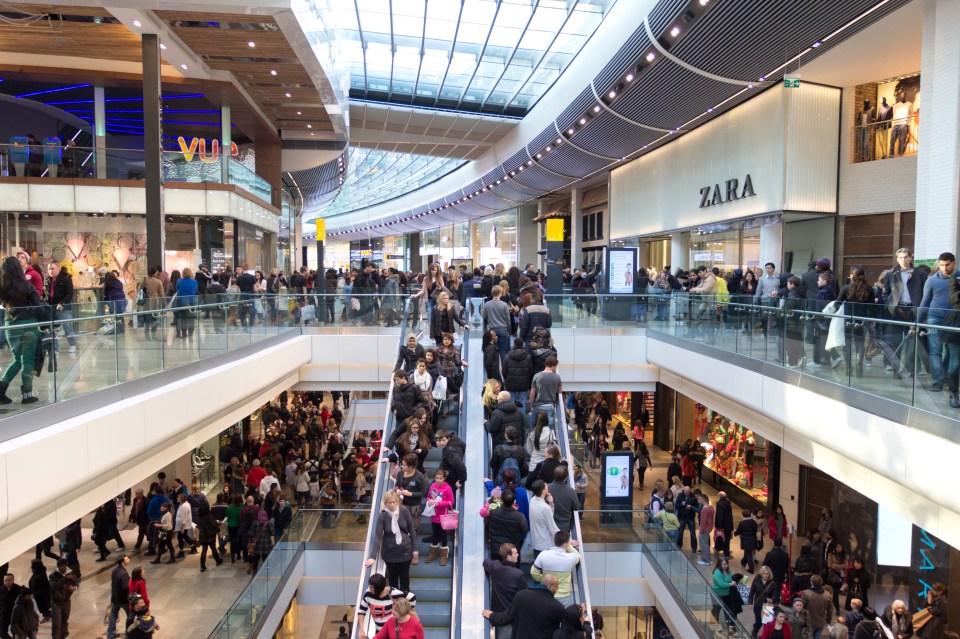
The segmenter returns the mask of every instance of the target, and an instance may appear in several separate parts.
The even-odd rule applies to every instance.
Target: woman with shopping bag
[[[430,563],[437,559],[439,554],[439,566],[446,566],[449,558],[449,552],[447,531],[442,524],[445,519],[449,521],[448,511],[453,507],[454,503],[453,493],[450,485],[446,482],[447,474],[444,469],[438,468],[435,474],[435,479],[428,489],[425,514],[428,508],[433,507],[433,513],[431,517],[432,535],[430,552],[425,562]]]

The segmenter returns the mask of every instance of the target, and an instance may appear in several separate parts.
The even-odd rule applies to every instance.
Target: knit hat
[[[137,616],[134,623],[139,627],[139,629],[145,632],[152,632],[156,624],[155,618],[149,614],[142,614]]]
[[[492,489],[491,494],[491,499],[494,500],[501,498],[502,493],[502,489],[498,486]]]
[[[824,257],[819,259],[816,263],[816,267],[822,270],[826,270],[830,268],[832,262],[828,258]]]

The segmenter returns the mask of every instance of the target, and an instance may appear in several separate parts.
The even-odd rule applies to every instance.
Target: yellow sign
[[[199,147],[199,159],[205,163],[215,163],[220,155],[220,142],[215,139],[211,141],[212,151],[211,155],[207,155],[206,149],[207,140],[200,138],[193,138],[188,146],[185,139],[182,136],[178,138],[178,143],[182,154],[187,162],[191,162]],[[230,146],[230,156],[238,156],[238,149],[237,144],[231,141]]]
[[[318,218],[314,220],[316,227],[316,241],[325,241],[326,237],[325,224],[325,219],[320,219]]]
[[[546,242],[556,241],[563,242],[564,240],[564,220],[561,218],[551,218],[546,220]]]

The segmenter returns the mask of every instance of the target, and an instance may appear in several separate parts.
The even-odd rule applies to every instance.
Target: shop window
[[[769,471],[768,456],[769,448],[766,440],[746,427],[698,403],[694,409],[694,430],[698,439],[702,442],[706,453],[704,466],[762,505],[768,504],[768,491]]]
[[[596,235],[594,239],[600,240],[604,239],[603,226],[603,211],[600,211],[595,214],[595,225]]]
[[[860,85],[855,88],[854,154],[854,162],[872,161],[917,154],[918,148],[920,93],[920,74],[883,82]]]

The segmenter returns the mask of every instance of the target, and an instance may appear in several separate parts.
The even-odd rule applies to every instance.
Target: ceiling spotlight
[[[167,47],[163,44],[162,43],[159,45],[161,50],[166,50]]]
[[[613,100],[616,96],[616,91],[612,90],[608,93],[608,97]]]
[[[561,144],[562,140],[561,138],[557,138],[556,143],[557,145]],[[572,136],[573,130],[573,129],[570,129],[570,133]]]
[[[297,115],[302,115],[302,112],[301,111],[297,111]]]
[[[750,89],[754,88],[754,85],[753,84],[749,84],[748,87],[748,89]]]
[[[708,114],[709,113],[712,113],[714,109],[715,108],[711,107],[707,109]]]
[[[277,71],[275,70],[271,70],[270,73],[272,76],[276,76],[277,75]]]
[[[312,124],[307,124],[307,128],[310,129],[312,129]]]
[[[248,41],[248,47],[253,48],[255,48],[256,45],[254,41]]]
[[[709,0],[699,0],[699,2],[701,6],[705,6],[708,4]]]
[[[593,109],[595,113],[600,111],[601,107],[599,105],[595,105]]]
[[[678,36],[680,32],[680,28],[677,26],[675,26],[671,29],[670,34],[673,38]]]
[[[551,146],[547,146],[545,150],[547,151],[545,152],[549,152],[553,149],[552,148]]]
[[[586,118],[581,118],[579,122],[581,126],[586,124],[587,121]]]
[[[765,77],[766,76],[761,76],[759,79],[760,82],[764,82],[766,80]]]
[[[140,26],[141,28],[142,24],[139,20],[134,20],[133,23],[134,26],[139,28]]]
[[[522,164],[519,168],[519,171],[523,171],[525,167]]]
[[[648,62],[652,62],[655,58],[655,53],[651,51],[651,52],[647,54],[646,59]]]
[[[634,78],[634,76],[632,73],[628,73],[625,79],[627,82],[631,82]]]
[[[285,92],[285,96],[288,98],[290,98],[293,96],[288,92],[286,94]]]
[[[539,153],[535,155],[536,159],[541,159],[542,155],[543,154]]]
[[[814,43],[813,42],[812,48],[818,48],[822,44],[819,40]]]
[[[188,68],[188,66],[186,64],[182,64],[180,65],[182,69],[187,70]]]
[[[528,160],[526,164],[529,166],[532,165],[533,161],[532,159],[530,160]]]
[[[573,135],[575,131],[573,128],[568,129],[568,135]],[[559,144],[559,139],[558,142]]]
[[[510,175],[513,176],[515,175],[516,171],[511,171]]]

